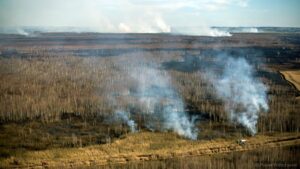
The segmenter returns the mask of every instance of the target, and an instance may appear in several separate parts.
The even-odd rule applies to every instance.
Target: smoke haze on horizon
[[[118,0],[114,1],[94,0],[85,1],[83,0],[67,0],[63,1],[57,0],[2,0],[0,3],[0,27],[17,27],[18,28],[26,26],[42,27],[46,28],[65,27],[74,27],[79,29],[71,29],[71,31],[80,32],[84,31],[110,33],[168,33],[173,32],[172,28],[183,27],[181,26],[199,28],[198,30],[193,29],[177,30],[178,33],[215,36],[227,36],[229,35],[219,30],[211,29],[210,26],[300,26],[299,12],[296,10],[300,3],[293,0],[288,3],[278,0],[273,1],[265,0],[263,1],[253,0],[188,0],[183,2],[178,0],[173,1],[159,0]],[[271,20],[270,18],[280,14],[277,20]]]

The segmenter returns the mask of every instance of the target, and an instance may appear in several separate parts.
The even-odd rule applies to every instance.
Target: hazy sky
[[[169,31],[171,27],[214,26],[285,26],[300,27],[300,0],[0,0],[0,27],[13,26],[65,26],[84,27],[105,32],[142,32],[154,30],[165,32]]]

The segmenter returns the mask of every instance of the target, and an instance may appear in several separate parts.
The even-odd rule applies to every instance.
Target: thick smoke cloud
[[[123,110],[117,109],[114,114],[114,119],[121,122],[125,124],[129,127],[131,131],[135,132],[137,126],[134,117],[140,117],[142,116],[144,120],[143,125],[146,128],[152,131],[164,131],[162,132],[170,131],[174,132],[186,138],[193,139],[193,140],[197,139],[198,132],[195,126],[195,117],[191,117],[185,112],[184,107],[184,103],[182,99],[175,90],[172,86],[170,77],[166,71],[160,70],[158,66],[141,66],[134,67],[129,69],[128,74],[129,78],[135,83],[135,87],[129,94],[125,94],[127,98],[135,98],[126,100],[132,100],[134,101],[127,103],[135,106],[135,111],[131,111],[125,108]]]
[[[256,126],[260,112],[268,110],[267,95],[266,96],[267,88],[264,84],[254,77],[253,73],[253,67],[243,58],[222,57],[220,60],[227,60],[225,61],[221,61],[224,65],[223,73],[219,76],[210,74],[210,76],[215,77],[211,81],[216,91],[217,96],[223,101],[225,105],[225,109],[228,114],[229,119],[233,122],[240,124],[247,128],[249,132],[253,135],[257,132]]]
[[[136,131],[137,124],[141,125],[146,128],[153,131],[173,131],[184,137],[191,139],[197,139],[198,130],[195,125],[196,117],[191,117],[185,110],[185,105],[183,100],[172,83],[172,79],[166,70],[164,70],[158,65],[150,63],[146,64],[143,61],[142,51],[138,63],[140,64],[125,68],[119,65],[119,68],[122,72],[126,72],[130,82],[135,85],[124,94],[127,105],[131,105],[135,108],[133,109],[123,105],[123,107],[119,105],[115,113],[115,118],[127,125],[133,132]],[[249,133],[253,135],[257,133],[256,124],[261,113],[268,111],[267,88],[259,79],[255,77],[255,70],[244,58],[225,55],[220,56],[215,56],[214,59],[208,59],[212,62],[210,64],[200,65],[202,70],[203,79],[210,83],[215,90],[211,92],[215,97],[223,102],[225,111],[227,112],[229,122],[242,125],[247,129]],[[198,58],[205,63],[208,58],[204,56]],[[143,117],[142,124],[137,122],[137,117]]]

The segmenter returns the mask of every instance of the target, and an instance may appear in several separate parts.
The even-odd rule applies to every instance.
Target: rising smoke
[[[137,126],[135,122],[135,121],[130,118],[130,113],[123,111],[117,110],[114,114],[114,120],[119,121],[126,124],[130,129],[131,132],[136,132],[137,130]]]
[[[267,95],[266,94],[267,88],[264,84],[254,77],[253,73],[253,68],[244,58],[240,58],[224,57],[219,60],[227,60],[222,62],[224,64],[224,68],[223,72],[220,77],[215,75],[210,74],[211,77],[218,77],[213,79],[210,79],[213,85],[216,90],[216,96],[223,101],[225,105],[225,109],[228,114],[230,121],[240,124],[247,128],[249,132],[253,135],[257,132],[256,127],[260,111],[268,111]]]
[[[172,80],[166,70],[159,69],[159,66],[139,65],[128,69],[128,75],[135,84],[134,90],[130,91],[126,97],[135,98],[135,103],[129,103],[127,104],[135,105],[138,111],[133,112],[125,108],[122,110],[118,109],[115,114],[117,118],[129,127],[132,131],[136,131],[136,124],[135,118],[137,114],[144,117],[143,126],[153,131],[173,131],[184,137],[191,139],[197,139],[198,130],[195,124],[195,117],[190,117],[185,110],[185,105],[180,95],[176,92],[176,88],[172,84]],[[215,62],[216,66],[211,66],[205,65],[205,79],[213,85],[214,91],[216,97],[222,100],[224,104],[224,108],[227,113],[229,121],[233,123],[243,125],[253,136],[257,131],[256,126],[260,113],[268,111],[267,94],[267,87],[254,76],[254,68],[243,58],[236,58],[227,55],[215,58]]]
[[[36,0],[28,0],[24,1],[14,0],[10,0],[1,4],[0,16],[4,16],[0,20],[0,27],[9,27],[23,31],[14,32],[25,35],[23,26],[28,27],[43,28],[41,29],[32,31],[51,32],[89,32],[112,33],[173,33],[170,28],[180,25],[194,25],[196,22],[198,27],[196,31],[182,30],[179,31],[180,34],[213,36],[228,36],[229,34],[220,30],[212,29],[204,24],[207,21],[198,15],[199,11],[205,12],[222,8],[231,4],[241,4],[238,6],[245,6],[244,3],[238,3],[231,1],[221,3],[217,0],[210,1],[204,0],[175,1],[155,0],[156,1],[118,0],[113,1],[101,0],[63,0],[46,0],[42,1]],[[0,29],[0,33],[8,33]],[[191,10],[182,10],[186,8]],[[68,29],[71,27],[76,29]],[[193,13],[192,18],[190,13]]]
[[[150,119],[146,121],[146,127],[152,130],[156,130],[161,131],[171,130],[185,137],[192,139],[197,139],[197,131],[194,126],[194,120],[189,118],[187,114],[184,110],[184,104],[181,97],[175,91],[172,87],[170,82],[171,80],[167,73],[163,71],[161,72],[154,68],[140,67],[131,74],[134,79],[138,82],[138,89],[136,93],[138,97],[141,104],[145,105],[145,115]]]
[[[171,29],[171,32],[175,34],[193,35],[200,36],[204,36],[221,37],[232,36],[232,34],[227,31],[215,28],[213,27],[204,26],[200,27],[176,27]]]
[[[169,76],[166,71],[162,71],[157,68],[159,67],[142,66],[138,66],[133,68],[129,71],[129,75],[138,87],[131,91],[128,97],[133,97],[135,101],[134,103],[128,103],[137,107],[139,111],[133,112],[121,110],[116,111],[115,115],[115,119],[118,119],[125,124],[127,124],[131,131],[136,131],[136,122],[129,116],[134,116],[138,115],[144,117],[144,127],[152,131],[172,131],[182,136],[193,140],[197,139],[197,130],[195,127],[195,117],[191,118],[187,114],[184,109],[184,103],[182,99],[175,90],[170,82],[171,80]]]

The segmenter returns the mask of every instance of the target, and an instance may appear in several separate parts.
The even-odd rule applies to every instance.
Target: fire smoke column
[[[172,87],[168,74],[164,71],[159,71],[158,69],[149,67],[139,67],[133,71],[132,71],[131,75],[136,82],[137,80],[138,88],[135,94],[141,104],[144,105],[144,109],[141,113],[145,115],[147,119],[145,123],[146,127],[152,130],[165,131],[172,130],[180,135],[190,139],[197,139],[197,130],[194,126],[194,120],[189,118],[187,114],[184,110],[184,104],[182,100]]]
[[[131,132],[136,132],[137,130],[136,128],[137,126],[134,120],[130,119],[129,114],[128,112],[120,111],[116,111],[114,115],[115,115],[114,117],[116,121],[120,121],[124,123],[129,127]]]
[[[223,74],[214,84],[218,97],[224,101],[225,105],[225,109],[228,113],[230,120],[231,120],[240,124],[247,128],[249,132],[253,135],[257,132],[256,126],[260,111],[267,111],[268,109],[267,97],[266,93],[267,89],[265,85],[261,82],[253,77],[253,70],[252,66],[248,64],[246,60],[242,58],[236,59],[229,57],[226,62]]]

